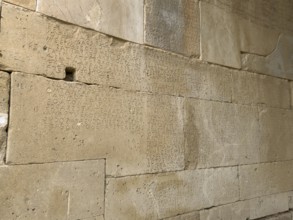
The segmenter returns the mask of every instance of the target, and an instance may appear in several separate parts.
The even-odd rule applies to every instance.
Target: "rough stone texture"
[[[245,72],[244,71],[238,72],[234,71],[232,75],[233,79],[233,96],[232,101],[236,103],[245,104],[251,104],[255,105],[262,104],[268,106],[282,108],[290,108],[290,89],[289,82],[286,80],[275,78],[270,76],[266,76],[253,73]]]
[[[239,168],[240,184],[240,199],[246,199],[276,193],[286,192],[292,190],[293,186],[292,171],[293,161],[286,161],[284,162],[266,163],[260,164],[240,166]]]
[[[288,194],[289,200],[289,208],[292,209],[293,209],[293,192],[288,193],[289,195]]]
[[[229,168],[224,168],[201,170],[184,171],[175,173],[170,173],[154,175],[144,175],[131,177],[113,178],[107,179],[105,213],[107,220],[117,219],[118,215],[120,220],[137,219],[158,219],[170,217],[183,213],[190,212],[195,210],[236,201],[239,196],[237,170],[236,166]],[[221,185],[221,190],[218,189]]]
[[[273,216],[265,218],[259,219],[260,220],[291,220],[293,219],[292,217],[292,213],[288,212],[289,213],[283,213]]]
[[[260,108],[260,145],[261,161],[263,162],[272,161],[293,160],[293,146],[292,142],[293,132],[293,110],[286,110],[274,108]]]
[[[148,0],[145,3],[145,16],[144,39],[145,43],[153,46],[183,54],[189,56],[199,56],[199,37],[200,29],[198,0],[162,0],[158,1]]]
[[[82,219],[94,217],[103,214],[104,202],[104,160],[98,161],[70,162],[61,163],[32,165],[6,166],[0,167],[0,188],[1,186],[0,199],[1,203],[0,210],[2,219],[28,219],[32,220],[47,219]]]
[[[219,64],[236,68],[242,67],[247,70],[292,79],[292,56],[293,46],[292,33],[293,29],[291,24],[292,20],[292,13],[293,5],[291,1],[277,1],[277,3],[272,1],[236,1],[226,0],[222,1],[208,0],[201,1],[201,53],[202,59]]]
[[[257,219],[266,216],[272,215],[272,214],[284,212],[289,210],[288,203],[288,196],[287,192],[282,194],[278,194],[247,200],[238,202],[231,204],[221,206],[206,210],[200,211],[200,220],[211,220],[215,219],[232,220],[238,220]]]
[[[6,131],[8,123],[8,109],[10,80],[10,77],[8,73],[0,71],[0,164],[2,164],[3,163],[5,154],[7,137],[7,133]]]
[[[200,220],[199,212],[191,212],[191,213],[180,215],[175,216],[173,217],[163,219],[165,220]]]
[[[36,1],[38,0],[4,0],[4,2],[6,2],[14,4],[31,10],[36,10]]]
[[[75,80],[89,83],[95,83],[101,85],[106,85],[133,90],[151,91],[157,93],[176,95],[181,95],[206,99],[225,101],[231,101],[231,70],[217,66],[204,64],[164,52],[124,42],[110,38],[95,32],[77,27],[56,22],[30,12],[24,11],[11,5],[3,4],[3,15],[2,29],[0,37],[0,49],[3,55],[0,59],[0,68],[5,69],[43,75],[56,78],[65,78],[65,67],[71,67],[75,68]],[[27,62],[27,54],[30,54],[31,59]]]
[[[107,158],[107,175],[121,175],[176,170],[184,169],[183,137],[183,103],[182,98],[169,96],[156,96],[135,92],[126,92],[122,90],[62,81],[58,80],[51,80],[43,77],[18,73],[12,73],[12,80],[10,124],[7,157],[7,162],[14,163],[52,162],[56,161]]]
[[[50,1],[44,0],[38,0],[37,11],[45,14],[68,22],[99,31],[121,38],[139,43],[143,43],[143,1],[139,0],[135,1],[131,0],[98,0],[78,1],[73,4],[67,0]]]
[[[259,161],[259,137],[258,112],[256,107],[224,103],[205,101],[201,101],[193,99],[188,99],[185,103],[185,125],[184,129],[185,133],[185,164],[188,169],[224,166],[241,164],[254,163]]]

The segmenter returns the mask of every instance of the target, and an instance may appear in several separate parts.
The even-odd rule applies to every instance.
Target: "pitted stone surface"
[[[137,219],[161,219],[188,212],[217,205],[233,202],[237,200],[239,195],[238,186],[237,167],[231,168],[223,168],[203,170],[195,170],[153,175],[143,175],[130,177],[112,178],[107,179],[105,213],[108,220],[117,219],[118,215],[120,220]],[[221,185],[221,190],[218,189]]]
[[[286,110],[274,108],[267,108],[263,107],[265,108],[260,108],[260,122],[259,120],[260,126],[260,145],[261,161],[264,162],[280,161],[287,160],[293,160],[292,136],[293,137],[293,110]]]
[[[46,219],[50,220],[55,219],[90,219],[103,214],[104,204],[104,159],[97,161],[68,162],[49,164],[6,166],[0,167],[0,188],[1,186],[0,199],[1,203],[0,210],[2,219],[14,219],[33,220]]]
[[[288,81],[283,79],[279,79],[274,77],[256,74],[242,71],[238,72],[234,71],[232,75],[233,81],[232,86],[233,84],[233,96],[232,101],[236,103],[244,104],[263,105],[280,108],[290,108],[290,86]]]
[[[199,37],[200,29],[198,0],[162,0],[158,1],[148,0],[145,3],[145,16],[144,39],[146,44],[183,54],[189,56],[199,56]]]
[[[12,3],[13,4],[29,9],[34,11],[35,9],[36,11],[36,1],[38,0],[4,0],[4,2]]]
[[[133,92],[126,92],[122,90],[111,88],[107,88],[57,80],[52,80],[43,77],[18,73],[12,73],[11,107],[7,161],[13,163],[53,162],[57,161],[107,158],[107,175],[120,175],[179,170],[184,168],[183,135],[183,101],[181,97],[147,95],[143,93]]]
[[[189,169],[224,166],[241,164],[254,163],[259,162],[259,137],[258,114],[257,107],[206,101],[201,101],[193,99],[187,99],[185,103],[185,166]]]
[[[241,199],[245,199],[277,193],[286,192],[291,191],[293,186],[292,172],[293,161],[285,161],[283,162],[267,163],[251,165],[239,166],[240,188],[240,195]]]
[[[75,24],[92,29],[124,39],[139,43],[143,43],[143,0],[103,0],[95,1],[97,0],[78,1],[73,3],[67,0],[50,1],[44,0],[38,0],[38,4],[37,11],[56,18]]]

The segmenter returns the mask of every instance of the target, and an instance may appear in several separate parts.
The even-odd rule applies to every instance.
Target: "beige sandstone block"
[[[260,108],[260,146],[261,160],[262,162],[288,160],[293,160],[293,145],[292,141],[293,133],[293,110],[286,110],[274,108]]]
[[[200,220],[199,212],[191,212],[191,213],[179,215],[172,217],[164,219],[165,220]]]
[[[210,62],[232,67],[237,68],[241,68],[240,49],[240,43],[237,37],[237,21],[235,16],[231,13],[229,13],[222,9],[217,7],[212,4],[205,2],[200,2],[201,14],[201,27],[200,31],[201,37],[201,53],[202,59]]]
[[[289,212],[285,213],[282,213],[275,216],[270,217],[262,219],[263,220],[291,220],[293,219],[292,216],[292,211],[291,213]]]
[[[246,199],[275,193],[279,193],[286,192],[292,190],[293,186],[292,169],[293,161],[287,161],[283,162],[265,163],[262,164],[239,166],[240,186],[240,195],[241,199]]]
[[[189,56],[199,56],[199,35],[200,31],[199,12],[199,5],[198,0],[162,0],[158,1],[148,0],[145,3],[145,10],[144,39],[146,44],[161,48],[165,50],[169,50]]]
[[[38,0],[3,0],[6,2],[14,4],[34,11],[36,10],[36,1]]]
[[[98,0],[78,1],[73,4],[68,0],[49,1],[45,0],[38,0],[37,11],[50,16],[75,24],[92,29],[127,40],[133,41],[139,43],[143,42],[143,4],[143,0],[132,1],[134,0]]]
[[[288,192],[289,204],[289,208],[292,209],[293,209],[293,191],[289,193]]]
[[[180,170],[184,168],[183,135],[183,99],[171,96],[157,96],[136,92],[127,92],[119,89],[96,86],[50,79],[39,76],[17,73],[12,73],[11,113],[7,157],[7,163],[23,163],[62,161],[107,158],[107,174],[116,176],[164,171]]]
[[[191,212],[200,209],[227,203],[237,201],[239,195],[238,186],[237,167],[232,168],[204,169],[152,175],[145,175],[117,178],[111,178],[107,179],[105,211],[105,215],[107,220],[118,219],[124,220],[133,219],[158,219],[170,217],[183,213]]]
[[[282,108],[290,108],[290,87],[288,81],[286,80],[276,78],[242,71],[238,72],[234,71],[232,76],[233,78],[233,96],[232,101],[236,103],[247,104],[263,104],[267,106]]]
[[[231,71],[226,68],[205,64],[158,50],[153,49],[112,39],[96,32],[73,26],[55,21],[8,4],[3,4],[3,15],[2,29],[0,37],[0,49],[3,55],[0,59],[0,67],[3,69],[19,71],[36,74],[44,75],[55,78],[65,78],[65,67],[71,67],[75,69],[75,80],[90,83],[95,83],[101,85],[106,85],[133,90],[151,91],[157,93],[176,95],[183,95],[208,99],[224,101],[231,101]],[[30,58],[28,62],[28,53]]]
[[[55,219],[80,219],[91,218],[103,214],[104,202],[104,159],[97,161],[68,162],[32,165],[4,166],[0,167],[0,200],[1,202],[0,211],[2,219],[14,219],[33,220],[46,219],[50,220]]]
[[[259,219],[259,218],[279,213],[289,211],[288,202],[288,193],[281,194],[275,194],[248,200],[242,201],[205,210],[200,211],[200,220],[212,220],[216,219],[235,220]]]
[[[250,71],[266,74],[289,79],[293,79],[293,73],[292,75],[293,67],[292,63],[293,55],[293,34],[281,34],[277,42],[275,50],[271,53],[266,56],[261,56],[253,54],[243,54],[241,59],[243,69]]]
[[[259,136],[258,115],[258,111],[256,107],[207,101],[203,101],[192,99],[187,99],[185,103],[185,166],[190,169],[212,167],[224,166],[241,164],[254,163],[259,161]]]

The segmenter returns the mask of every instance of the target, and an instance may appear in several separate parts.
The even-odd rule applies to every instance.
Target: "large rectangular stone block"
[[[242,201],[205,210],[200,211],[200,219],[203,220],[221,219],[230,220],[237,220],[258,219],[267,216],[273,215],[278,213],[285,212],[289,210],[288,203],[288,193],[283,193],[281,194],[275,194],[248,200]]]
[[[199,51],[200,47],[199,40],[200,29],[199,14],[199,5],[198,0],[162,0],[158,1],[148,0],[145,3],[145,10],[144,39],[145,43],[153,46],[183,54],[189,56],[199,56]]]
[[[43,164],[8,166],[0,166],[0,197],[1,205],[0,207],[1,219],[14,219],[33,220],[46,219],[50,220],[55,219],[93,219],[97,216],[102,215],[104,210],[104,180],[105,176],[104,169],[104,159],[97,161],[69,162]]]
[[[284,162],[264,163],[260,164],[240,166],[239,168],[240,182],[240,193],[241,199],[253,198],[256,197],[276,193],[287,192],[292,190],[293,186],[292,169],[293,165],[293,161],[286,161]]]
[[[200,220],[199,212],[191,212],[191,213],[179,215],[172,217],[163,219],[166,220]]]
[[[185,133],[185,164],[188,169],[224,166],[252,163],[259,161],[259,137],[258,114],[257,108],[252,106],[237,105],[233,104],[207,101],[192,99],[187,99],[185,103],[185,125],[184,129]]]
[[[107,220],[118,219],[124,220],[133,219],[160,219],[174,216],[180,214],[190,212],[204,208],[232,202],[236,201],[239,197],[238,184],[237,167],[232,168],[204,169],[152,175],[146,175],[117,178],[111,178],[107,179],[105,213]]]
[[[156,93],[176,95],[181,95],[206,99],[225,101],[231,101],[231,72],[229,69],[197,62],[159,50],[124,42],[119,40],[108,37],[99,33],[74,26],[58,22],[35,13],[29,12],[8,4],[3,4],[3,18],[0,39],[0,49],[2,52],[2,58],[0,55],[0,67],[4,69],[49,76],[55,78],[65,78],[65,71],[66,67],[70,67],[75,70],[74,77],[76,81],[112,86],[131,90],[148,91]],[[30,58],[28,62],[28,54]]]
[[[56,18],[78,25],[89,28],[127,40],[139,43],[143,43],[143,25],[144,21],[143,4],[143,0],[98,0],[78,1],[73,4],[68,4],[67,0],[50,1],[44,0],[38,0],[37,11]]]
[[[55,80],[33,75],[17,73],[12,73],[11,105],[8,147],[7,156],[7,162],[15,164],[24,163],[62,161],[107,158],[107,174],[116,176],[164,171],[180,170],[184,168],[183,123],[183,98],[162,95],[158,96],[137,92],[127,92],[119,89]]]
[[[233,102],[237,103],[246,104],[255,104],[253,105],[262,104],[268,106],[282,108],[290,108],[290,90],[289,81],[269,76],[262,75],[243,71],[239,72],[234,71],[232,75],[233,79]]]
[[[272,108],[260,108],[260,139],[261,139],[260,143],[261,161],[265,162],[269,161],[292,160],[293,158],[293,144],[292,140],[293,134],[293,110],[287,110]]]

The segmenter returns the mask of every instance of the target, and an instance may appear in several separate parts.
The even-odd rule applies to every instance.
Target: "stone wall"
[[[253,220],[257,219],[276,220],[293,220],[293,197],[293,82],[293,4],[292,0],[101,0],[74,1],[64,0],[0,0],[1,10],[0,55],[0,219],[7,220],[82,220]]]

